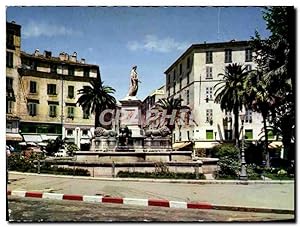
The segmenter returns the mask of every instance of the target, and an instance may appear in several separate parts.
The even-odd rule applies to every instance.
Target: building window
[[[47,87],[47,94],[50,95],[56,95],[56,84],[48,84]]]
[[[173,81],[177,80],[176,79],[176,70],[174,68],[173,75]]]
[[[266,131],[268,132],[268,136],[267,134],[268,138],[269,139],[273,139],[274,137],[273,131],[271,130]]]
[[[74,86],[68,86],[68,98],[72,98],[70,99],[74,98]]]
[[[245,123],[252,123],[252,111],[251,110],[247,110],[245,114]]]
[[[232,140],[232,130],[225,130],[225,140]]]
[[[7,34],[6,45],[9,47],[14,47],[14,35],[10,33]]]
[[[183,140],[182,139],[182,134],[180,130],[179,132],[179,141]]]
[[[69,66],[68,69],[68,75],[73,76],[74,76],[75,70],[73,66]]]
[[[252,66],[249,64],[247,65],[245,65],[245,70],[248,72],[252,70]]]
[[[213,52],[211,51],[206,51],[206,64],[210,64],[213,63]]]
[[[190,97],[189,90],[187,90],[187,95],[186,93],[187,97],[187,101],[186,99],[187,105],[189,105],[190,100],[189,102]]]
[[[6,77],[6,89],[13,89],[13,78]]]
[[[68,113],[67,117],[70,118],[72,118],[73,120],[74,116],[74,107],[73,106],[69,106],[68,109]]]
[[[56,113],[56,105],[49,105],[49,116],[52,117],[56,117],[57,116]]]
[[[88,130],[82,130],[82,134],[83,136],[88,135]]]
[[[167,78],[166,84],[169,85],[170,83],[170,79],[171,75],[169,74],[168,73]]]
[[[179,85],[179,89],[182,89],[182,78],[180,78]]]
[[[213,87],[206,87],[206,99],[208,103],[208,100],[212,100],[213,98]]]
[[[30,116],[36,116],[37,114],[37,110],[36,112],[37,108],[37,104],[35,103],[29,103],[28,106],[28,111]]]
[[[245,61],[247,62],[251,62],[252,60],[252,49],[249,48],[245,50]]]
[[[253,130],[251,129],[245,129],[245,139],[253,139]]]
[[[206,130],[206,139],[214,139],[213,132],[213,130]]]
[[[171,89],[169,85],[167,88],[167,90],[168,98],[170,95],[170,89]]]
[[[176,138],[176,134],[174,132],[173,137],[173,141],[175,144]]]
[[[191,132],[187,131],[187,139],[190,140],[190,133]]]
[[[90,71],[90,69],[88,68],[84,68],[84,77],[89,77]]]
[[[182,64],[180,64],[179,67],[179,75],[182,75]]]
[[[206,79],[212,79],[213,77],[212,71],[212,67],[208,66],[206,68]]]
[[[52,65],[51,63],[50,68],[51,73],[55,73],[56,75],[57,71],[57,65],[53,64]]]
[[[213,119],[213,109],[207,109],[206,112],[206,122],[211,123]]]
[[[173,84],[174,90],[174,95],[176,91],[176,82],[174,80]]]
[[[34,81],[30,81],[30,93],[36,93],[37,91],[36,87],[37,83]]]
[[[11,114],[13,110],[13,101],[9,100],[6,100],[6,112],[7,114]]]
[[[187,73],[187,86],[190,82],[190,73]]]
[[[187,60],[187,69],[190,69],[191,64],[190,59],[190,57],[188,57]]]
[[[72,129],[68,129],[67,132],[67,136],[72,136],[73,134],[73,130]]]
[[[6,66],[10,68],[13,68],[13,53],[12,52],[8,52],[7,50],[6,55]]]
[[[231,63],[232,61],[232,50],[231,49],[227,49],[226,51],[225,49],[225,63]]]
[[[83,109],[83,119],[89,119],[89,112],[86,108],[84,111]]]

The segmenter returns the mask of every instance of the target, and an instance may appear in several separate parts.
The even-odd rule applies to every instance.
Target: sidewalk
[[[106,179],[65,176],[56,176],[50,175],[9,172],[9,179],[11,182],[8,186],[8,190],[23,191],[50,192],[54,193],[86,195],[93,196],[97,195],[124,198],[149,199],[160,199],[191,203],[207,203],[227,207],[244,207],[294,210],[294,183],[291,181],[272,182],[265,183],[262,181],[250,182],[246,185],[242,184],[238,181],[231,181],[229,184],[224,182],[216,184],[216,181],[209,181],[207,185],[203,181],[197,183],[190,180],[163,180],[143,179]]]

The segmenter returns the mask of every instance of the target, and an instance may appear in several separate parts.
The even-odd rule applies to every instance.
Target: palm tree
[[[82,95],[78,98],[78,99],[77,103],[82,107],[83,111],[86,111],[90,113],[94,113],[95,115],[95,128],[101,126],[101,123],[99,118],[102,111],[106,109],[114,109],[116,105],[116,99],[111,95],[116,91],[112,87],[103,85],[103,82],[98,78],[97,80],[93,80],[90,82],[90,86],[84,86],[82,89],[78,90],[78,94]]]
[[[175,120],[174,123],[170,121],[173,119],[169,118],[166,118],[164,122],[164,123],[170,130],[173,136],[173,132],[175,128],[175,123],[179,124],[178,123],[180,111],[181,110],[185,109],[189,110],[191,109],[187,106],[185,106],[181,105],[181,103],[182,99],[175,98],[171,97],[173,98],[163,98],[158,100],[155,105],[155,108],[161,111],[166,111],[166,115],[171,116],[173,113],[175,114]],[[175,111],[177,112],[174,113],[174,112]]]
[[[215,85],[216,90],[215,93],[216,97],[215,102],[220,104],[221,109],[229,112],[233,111],[234,117],[234,134],[235,144],[238,148],[239,140],[239,111],[242,110],[243,105],[245,102],[245,83],[248,73],[247,69],[241,65],[236,63],[234,63],[227,66],[225,70],[225,74],[219,74],[219,76],[223,76],[223,80]]]
[[[269,91],[269,87],[267,82],[265,81],[261,71],[257,70],[258,71],[252,71],[247,79],[246,84],[246,92],[247,108],[252,109],[253,111],[261,113],[263,120],[263,129],[265,140],[264,142],[265,146],[265,152],[266,166],[268,167],[270,166],[270,162],[268,148],[268,134],[267,121],[271,110],[274,109],[277,99],[277,97],[273,95]]]

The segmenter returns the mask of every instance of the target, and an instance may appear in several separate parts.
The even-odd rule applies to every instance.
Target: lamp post
[[[244,126],[245,114],[243,111],[241,114],[240,112],[240,117],[242,124],[242,142],[240,150],[241,150],[241,170],[239,178],[241,180],[246,180],[248,179],[247,175],[246,166],[245,155],[244,150],[245,152],[244,141],[245,143],[244,138],[245,140],[244,135]]]

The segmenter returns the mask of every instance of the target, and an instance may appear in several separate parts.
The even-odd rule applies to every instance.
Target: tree
[[[114,109],[116,105],[116,100],[112,95],[115,91],[116,90],[111,87],[107,86],[104,86],[102,81],[98,78],[97,80],[93,80],[90,82],[90,86],[84,86],[82,89],[78,90],[78,94],[82,95],[78,98],[78,99],[77,103],[82,107],[83,111],[87,111],[89,113],[94,113],[95,115],[95,128],[98,127],[102,126],[99,117],[100,119],[100,114],[106,109]]]
[[[234,118],[234,134],[235,144],[238,148],[239,140],[239,112],[242,108],[245,101],[245,83],[247,78],[248,72],[244,66],[234,63],[227,66],[225,70],[225,74],[219,74],[219,76],[223,76],[223,80],[215,85],[216,90],[215,93],[216,97],[215,102],[220,104],[221,110],[232,112],[233,110]]]
[[[291,149],[291,144],[292,140],[295,136],[294,132],[295,124],[295,53],[295,9],[292,7],[265,7],[263,14],[268,30],[270,30],[271,34],[267,39],[262,39],[257,31],[254,37],[252,37],[253,48],[256,53],[255,60],[262,73],[262,79],[266,82],[267,90],[270,96],[277,97],[277,100],[274,104],[274,108],[271,109],[270,124],[279,130],[282,134],[282,139],[286,155]]]
[[[175,98],[171,97],[173,98],[163,98],[158,100],[155,105],[155,108],[161,111],[165,111],[166,113],[166,115],[171,116],[171,115],[175,116],[175,120],[173,123],[171,117],[166,118],[164,122],[164,123],[170,130],[173,136],[173,132],[175,128],[175,123],[179,124],[179,117],[180,111],[184,109],[189,110],[191,109],[187,106],[185,106],[181,105],[181,103],[182,99]]]
[[[52,156],[61,148],[64,143],[64,141],[60,138],[62,137],[58,137],[54,140],[49,140],[48,145],[47,143],[46,149],[47,155]]]
[[[268,85],[261,75],[260,67],[257,68],[259,69],[251,71],[253,72],[248,75],[246,82],[245,95],[247,102],[247,108],[257,112],[261,113],[263,120],[263,130],[265,139],[264,142],[265,157],[266,161],[266,166],[268,167],[270,166],[270,162],[268,148],[269,143],[268,142],[268,133],[269,131],[267,127],[267,123],[270,111],[273,109],[276,102],[276,97],[271,94],[268,90]]]

